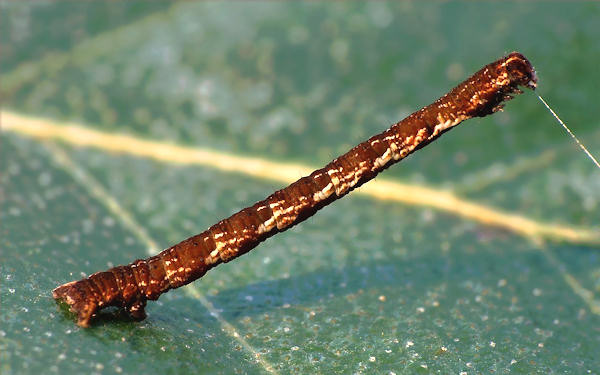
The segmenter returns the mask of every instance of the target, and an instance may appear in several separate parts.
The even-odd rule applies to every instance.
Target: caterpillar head
[[[533,67],[527,58],[518,52],[513,52],[506,56],[502,66],[506,71],[509,80],[512,86],[516,87],[519,86],[524,86],[534,90],[537,86],[537,76]]]

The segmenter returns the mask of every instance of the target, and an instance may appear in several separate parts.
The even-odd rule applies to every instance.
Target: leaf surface
[[[3,134],[1,151],[3,197],[0,233],[0,373],[92,373],[454,373],[595,371],[600,365],[597,354],[600,337],[600,256],[597,245],[518,234],[458,215],[458,210],[439,211],[422,202],[412,205],[379,199],[368,194],[351,194],[295,228],[278,235],[236,261],[222,265],[188,287],[173,291],[148,306],[149,317],[139,324],[112,310],[101,314],[89,330],[75,326],[72,316],[52,300],[50,290],[61,283],[146,256],[199,232],[283,186],[276,176],[268,180],[207,165],[151,159],[134,148],[125,153],[110,152],[110,146],[80,147],[70,142],[26,134],[13,122]],[[41,10],[34,5],[1,4],[3,16],[13,21],[0,23],[2,45],[26,40],[32,51],[1,56],[4,108],[24,118],[35,117],[50,124],[74,123],[106,134],[118,134],[184,148],[210,149],[222,154],[317,167],[436,98],[483,65],[514,49],[523,53],[537,66],[541,92],[593,151],[600,149],[597,114],[600,51],[596,23],[600,7],[593,3],[285,3],[176,3],[168,7],[154,5],[140,12],[112,3],[83,5],[73,11],[86,37],[76,38],[69,27],[55,29],[65,43],[45,50],[41,19],[58,23],[66,6],[59,1]],[[386,172],[382,178],[455,194],[460,200],[566,228],[597,230],[600,175],[530,93],[509,102],[505,111],[485,119],[472,119]],[[116,11],[119,19],[103,25],[88,13]]]

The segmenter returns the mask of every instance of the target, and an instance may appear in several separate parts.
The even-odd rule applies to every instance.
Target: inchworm
[[[503,108],[505,102],[522,92],[518,86],[535,89],[537,84],[536,73],[529,61],[520,53],[515,52],[487,65],[432,104],[421,109],[379,134],[372,137],[308,176],[302,178],[283,189],[275,192],[267,198],[219,222],[200,234],[187,239],[146,260],[137,260],[128,265],[115,267],[103,272],[99,272],[81,280],[67,283],[55,289],[52,294],[55,299],[65,301],[78,316],[78,326],[87,327],[92,317],[98,310],[108,306],[119,306],[125,309],[133,319],[141,320],[146,317],[145,310],[146,300],[156,300],[161,294],[189,283],[201,277],[211,268],[223,262],[227,262],[247,252],[272,235],[283,231],[315,214],[318,210],[372,179],[379,173],[416,150],[428,144],[450,129],[469,118],[486,116]]]

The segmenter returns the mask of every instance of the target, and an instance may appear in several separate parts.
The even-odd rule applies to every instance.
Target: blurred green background
[[[176,165],[39,140],[8,131],[2,133],[0,157],[3,200],[0,221],[0,373],[5,374],[46,373],[467,373],[595,373],[600,366],[600,257],[597,247],[535,241],[446,213],[351,195],[296,228],[271,239],[250,254],[213,270],[189,289],[170,292],[148,308],[149,319],[137,324],[118,314],[103,314],[91,329],[81,329],[52,301],[50,290],[61,283],[148,255],[148,238],[163,248],[201,231],[218,220],[268,195],[281,184],[208,168]],[[598,110],[600,4],[593,2],[422,2],[321,3],[99,2],[3,2],[0,6],[0,87],[4,110],[54,120],[69,121],[98,130],[278,161],[292,161],[317,167],[435,99],[479,68],[514,49],[526,55],[538,70],[540,92],[597,156],[600,149]],[[466,123],[385,173],[386,178],[452,191],[465,199],[537,220],[594,229],[599,219],[600,175],[530,92],[511,101],[504,112]],[[110,208],[109,200],[121,207],[120,215]]]

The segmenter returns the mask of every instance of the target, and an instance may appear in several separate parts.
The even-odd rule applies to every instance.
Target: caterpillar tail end
[[[116,306],[125,310],[132,319],[136,321],[144,320],[147,316],[145,310],[146,302],[147,298],[141,294],[133,292],[133,288],[125,289],[126,298],[119,292],[113,288],[109,288],[105,290],[100,290],[93,285],[103,284],[100,280],[104,280],[108,272],[99,272],[81,280],[69,282],[58,287],[52,291],[53,298],[59,302],[64,302],[69,306],[69,310],[77,315],[77,325],[86,328],[90,326],[90,322],[99,310],[109,306]]]
[[[53,298],[59,302],[63,302],[69,305],[71,311],[77,315],[77,325],[86,328],[90,326],[90,321],[92,317],[97,311],[98,307],[95,303],[89,301],[85,292],[77,281],[72,281],[55,288],[52,292]]]

